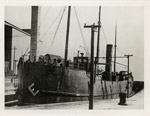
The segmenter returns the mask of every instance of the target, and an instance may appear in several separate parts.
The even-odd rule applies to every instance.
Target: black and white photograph
[[[53,5],[36,5],[4,5],[4,12],[3,22],[4,32],[4,62],[4,96],[4,110],[8,111],[13,110],[21,111],[22,110],[47,110],[51,111],[56,110],[87,110],[111,110],[115,111],[124,110],[144,110],[145,90],[144,58],[145,18],[145,9],[144,5],[105,5],[101,4],[91,5],[76,5],[72,4],[63,5],[59,4]]]

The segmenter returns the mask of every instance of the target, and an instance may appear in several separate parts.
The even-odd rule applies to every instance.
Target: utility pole
[[[123,56],[127,57],[128,61],[128,76],[129,74],[129,58],[134,55],[125,55]],[[128,77],[127,88],[127,97],[129,94],[129,79]]]
[[[127,57],[128,61],[128,75],[129,73],[129,58],[134,55],[125,55],[123,56]]]
[[[84,28],[91,28],[91,55],[90,70],[90,88],[89,103],[89,109],[93,109],[93,93],[94,85],[93,87],[94,79],[94,33],[95,29],[99,27],[99,25],[94,25],[96,24],[90,25],[86,25],[85,23]]]

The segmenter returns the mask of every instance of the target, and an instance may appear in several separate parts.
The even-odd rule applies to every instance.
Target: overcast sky
[[[100,39],[101,37],[100,44],[100,55],[105,57],[106,46],[106,42],[114,45],[115,31],[115,25],[117,21],[117,48],[118,46],[117,52],[117,56],[121,56],[125,54],[134,54],[130,61],[130,68],[133,73],[135,80],[144,80],[144,7],[136,6],[112,6],[114,7],[106,6],[102,6],[101,11],[101,19],[102,25]],[[44,42],[39,42],[38,47],[38,55],[47,53],[56,54],[64,57],[65,41],[66,34],[67,16],[67,7],[66,9],[54,42],[52,46],[51,45],[58,23],[60,19],[61,15],[60,14],[58,18],[49,30],[50,26],[56,17],[58,16],[59,12],[63,10],[64,6],[60,7],[56,7],[41,7],[40,39]],[[31,7],[5,7],[5,20],[21,28],[31,28]],[[76,6],[76,9],[78,16],[82,29],[87,46],[90,48],[90,41],[91,33],[90,29],[84,28],[84,23],[88,24],[87,25],[95,23],[96,24],[98,20],[98,7],[93,6],[93,7]],[[72,57],[76,55],[78,49],[84,53],[84,49],[79,46],[84,46],[82,38],[75,13],[74,7],[72,7],[70,27],[69,55],[68,58],[72,60]],[[25,46],[18,46],[18,58],[26,50],[29,45],[29,38],[25,39],[24,34],[20,39],[23,38]],[[13,45],[18,45],[23,43],[19,39],[14,36]],[[119,62],[127,63],[126,60],[121,60],[117,59],[118,63]],[[96,33],[95,31],[95,41],[96,39]],[[117,65],[118,69],[121,68]],[[96,40],[95,43],[96,45]]]

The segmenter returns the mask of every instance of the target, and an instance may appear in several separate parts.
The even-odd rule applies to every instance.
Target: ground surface
[[[16,90],[15,86],[17,86],[16,83],[17,85],[17,80],[13,78],[16,78],[13,76],[6,76],[5,79],[5,95],[15,94],[15,90]]]
[[[98,100],[94,101],[94,109],[99,110],[97,109],[102,110],[106,110],[113,109],[111,110],[126,109],[144,109],[144,90],[141,91],[135,95],[131,97],[126,99],[127,100],[126,103],[127,105],[126,106],[118,105],[119,101],[119,99],[102,100]],[[6,109],[27,109],[36,110],[41,109],[39,110],[44,109],[42,110],[47,109],[59,109],[57,110],[62,109],[88,109],[89,102],[87,101],[79,101],[77,102],[60,103],[50,104],[40,104],[24,106],[16,106],[6,107]]]

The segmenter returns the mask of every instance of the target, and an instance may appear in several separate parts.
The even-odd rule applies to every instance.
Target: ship
[[[83,101],[93,99],[100,100],[107,99],[111,99],[118,98],[121,93],[125,93],[129,98],[132,93],[133,82],[134,78],[133,80],[132,72],[126,71],[119,71],[121,72],[112,71],[112,60],[114,57],[114,67],[116,63],[116,54],[112,57],[112,52],[113,44],[107,44],[106,49],[106,63],[100,63],[98,60],[99,56],[95,57],[93,53],[92,45],[94,45],[91,38],[91,56],[90,58],[83,53],[78,52],[77,56],[73,57],[73,61],[67,59],[68,42],[69,22],[67,24],[67,34],[66,41],[65,58],[63,58],[58,55],[50,54],[42,55],[36,60],[31,61],[32,57],[25,61],[24,60],[24,56],[20,57],[18,65],[18,87],[16,93],[18,100],[18,105],[30,104],[47,103],[58,103],[62,102]],[[99,70],[98,65],[105,65],[105,70]],[[70,20],[70,15],[69,17],[70,10],[68,10],[68,20]],[[99,22],[97,28],[100,29],[100,24]],[[91,27],[96,26],[94,23]],[[70,5],[67,9],[71,9]],[[129,56],[125,57],[126,58]]]

